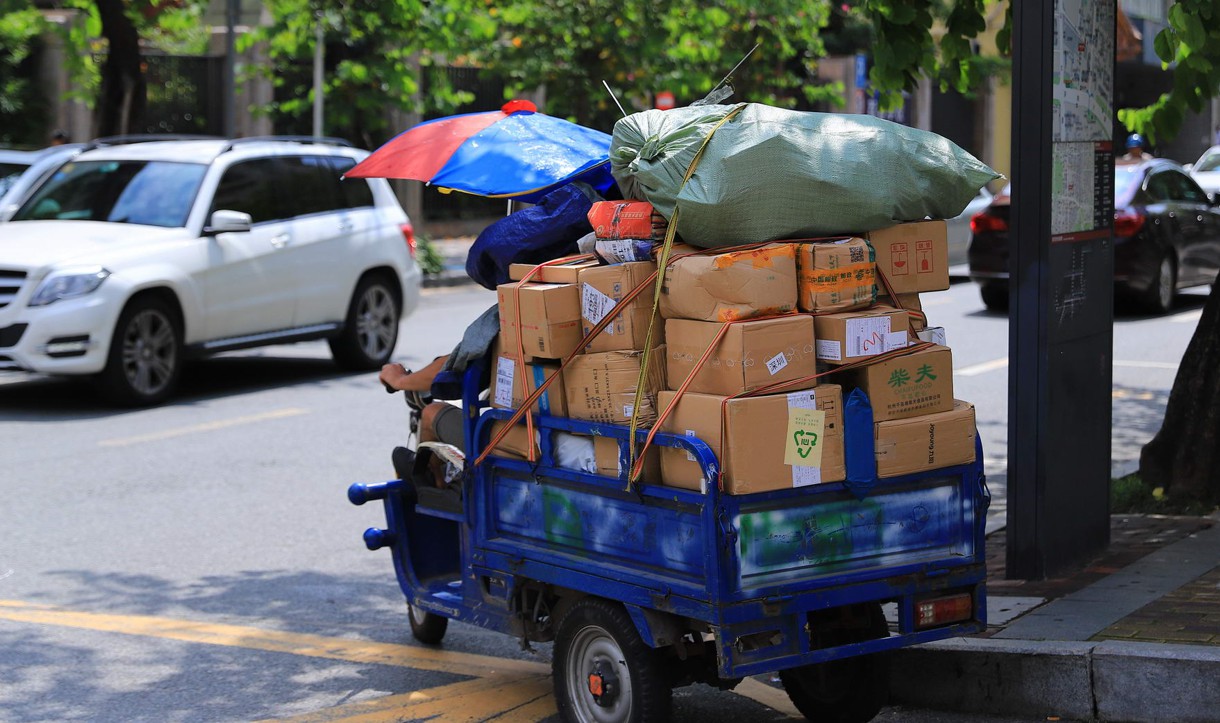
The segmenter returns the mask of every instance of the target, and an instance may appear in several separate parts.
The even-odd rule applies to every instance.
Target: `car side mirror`
[[[212,215],[209,223],[204,229],[204,235],[216,235],[222,233],[234,233],[249,232],[252,227],[252,217],[249,213],[229,210],[217,210]]]

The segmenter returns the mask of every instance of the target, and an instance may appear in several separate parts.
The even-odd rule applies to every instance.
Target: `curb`
[[[421,287],[425,289],[430,288],[445,288],[466,285],[476,283],[462,270],[451,270],[447,269],[437,274],[432,274],[424,275],[421,282]]]
[[[891,702],[916,707],[1005,716],[1063,717],[1082,720],[1143,721],[1150,723],[1182,723],[1215,721],[1220,705],[1220,650],[1202,646],[1113,641],[1087,642],[1028,641],[967,638],[927,644],[895,651],[891,660]]]

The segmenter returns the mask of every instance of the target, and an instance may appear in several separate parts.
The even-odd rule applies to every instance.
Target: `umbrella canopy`
[[[413,178],[442,188],[488,197],[533,200],[572,180],[583,180],[603,191],[613,182],[607,162],[611,135],[537,112],[534,103],[517,99],[504,105],[501,110],[452,116],[421,123],[393,138],[344,175],[351,177]]]

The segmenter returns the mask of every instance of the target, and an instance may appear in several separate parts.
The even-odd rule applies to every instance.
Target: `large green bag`
[[[647,200],[670,221],[679,208],[677,232],[686,243],[707,247],[866,232],[904,221],[956,217],[985,184],[1001,175],[942,136],[869,116],[792,111],[753,103],[687,107],[667,111],[651,110],[630,115],[615,123],[610,151],[611,169],[624,197]],[[707,144],[688,182],[683,182],[705,140]]]

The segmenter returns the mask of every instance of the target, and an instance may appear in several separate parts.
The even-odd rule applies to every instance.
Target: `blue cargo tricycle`
[[[880,481],[861,487],[839,482],[746,495],[724,495],[709,483],[705,492],[666,487],[651,479],[640,484],[558,467],[553,439],[557,431],[617,439],[622,470],[628,468],[628,427],[536,415],[541,453],[537,463],[495,455],[468,469],[449,490],[405,480],[351,485],[347,496],[355,504],[383,500],[387,524],[363,534],[368,549],[390,548],[414,636],[423,643],[439,643],[451,619],[514,635],[525,643],[553,641],[553,682],[557,706],[564,721],[591,723],[666,720],[674,687],[700,682],[728,690],[747,676],[776,671],[795,705],[809,720],[866,721],[875,716],[886,700],[885,651],[985,629],[984,527],[988,496],[977,442],[975,463]],[[481,369],[470,368],[463,379],[466,451],[485,449],[493,421],[510,419],[512,410],[485,408],[478,394]],[[849,480],[868,479],[873,443],[871,410],[845,403],[845,439]],[[652,443],[684,449],[701,464],[705,480],[717,480],[718,460],[707,444],[696,438],[659,433]]]

